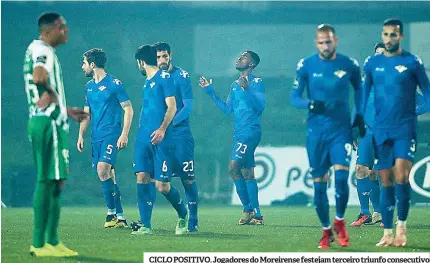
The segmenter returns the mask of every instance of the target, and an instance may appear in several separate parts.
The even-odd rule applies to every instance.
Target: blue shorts
[[[386,129],[374,130],[375,158],[376,158],[375,165],[375,169],[380,170],[386,169],[390,169],[395,165],[395,160],[399,158],[408,160],[412,162],[414,161],[416,150],[416,130],[415,126],[409,126],[409,128],[406,124],[401,126],[397,129]]]
[[[256,132],[258,133],[240,134],[234,135],[231,159],[237,161],[241,166],[241,168],[248,168],[255,167],[255,159],[254,157],[255,151],[261,139],[261,132]]]
[[[375,149],[373,141],[373,134],[372,130],[368,129],[366,129],[366,133],[364,137],[359,140],[358,148],[357,153],[357,160],[356,164],[365,166],[371,169],[373,168],[375,161]]]
[[[316,131],[309,128],[307,132],[307,140],[306,145],[311,172],[313,178],[319,178],[324,176],[333,164],[341,165],[349,167],[352,153],[352,132],[350,128],[341,128],[335,131],[326,132]]]
[[[133,169],[134,173],[143,172],[150,174],[151,178],[163,182],[170,182],[172,175],[172,153],[173,153],[171,144],[168,143],[165,137],[160,144],[156,145],[152,145],[150,139],[142,139],[136,138],[135,146],[134,151],[134,156]]]
[[[194,169],[194,139],[191,135],[186,137],[174,137],[172,141],[174,154],[173,155],[173,177],[179,177],[183,180],[195,180]]]
[[[94,173],[97,173],[97,164],[100,162],[104,162],[110,164],[114,167],[116,163],[117,155],[119,151],[117,147],[117,143],[119,136],[115,135],[113,136],[109,136],[100,141],[92,142],[92,168]]]

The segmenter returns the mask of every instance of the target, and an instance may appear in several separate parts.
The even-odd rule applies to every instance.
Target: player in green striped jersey
[[[58,228],[60,212],[60,193],[69,174],[68,163],[69,152],[68,147],[68,115],[75,120],[80,121],[90,116],[81,109],[67,107],[66,102],[61,67],[54,49],[59,45],[68,43],[68,30],[65,19],[59,14],[51,12],[42,14],[38,20],[40,39],[33,41],[26,50],[23,70],[29,109],[28,135],[33,148],[33,152],[37,169],[37,180],[34,198],[34,226],[33,243],[30,248],[30,254],[37,256],[47,256],[62,257],[79,255],[76,251],[67,248],[58,239]]]

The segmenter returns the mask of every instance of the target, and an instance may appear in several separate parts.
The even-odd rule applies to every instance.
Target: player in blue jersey
[[[134,170],[137,180],[138,205],[142,226],[137,231],[133,231],[132,234],[139,235],[153,234],[151,223],[152,210],[155,199],[155,187],[172,204],[178,215],[178,219],[175,232],[177,236],[187,233],[187,221],[186,223],[187,210],[177,190],[170,184],[173,168],[173,154],[175,150],[172,141],[172,125],[170,125],[177,111],[175,97],[176,89],[172,79],[168,72],[161,70],[157,67],[157,51],[153,46],[147,45],[143,45],[136,51],[135,56],[139,69],[146,79],[143,89],[143,104],[139,124],[134,153]]]
[[[330,224],[327,191],[328,172],[330,167],[334,165],[335,175],[336,205],[336,216],[334,222],[334,227],[337,234],[339,244],[344,247],[349,245],[349,237],[345,225],[344,215],[347,205],[349,194],[348,182],[350,161],[352,152],[352,130],[350,122],[349,95],[350,85],[355,89],[355,105],[361,105],[361,91],[360,69],[357,61],[336,52],[338,41],[333,26],[326,24],[321,24],[316,31],[316,45],[318,53],[299,61],[297,65],[297,73],[290,99],[291,104],[298,108],[310,110],[307,117],[307,140],[306,145],[311,171],[314,181],[314,202],[317,214],[323,226],[323,234],[318,247],[324,249],[329,248],[334,239]],[[354,122],[360,129],[361,137],[366,132],[362,115],[358,111]],[[303,99],[302,95],[306,88],[308,97]]]
[[[108,210],[104,226],[105,228],[118,227],[127,227],[127,223],[121,203],[121,197],[114,170],[118,151],[126,147],[128,143],[128,136],[130,129],[133,116],[133,109],[130,100],[122,83],[115,77],[105,72],[104,68],[107,60],[105,52],[97,47],[84,52],[83,58],[82,69],[87,77],[93,78],[85,85],[85,103],[84,110],[91,113],[92,143],[92,162],[93,172],[97,174],[100,179]],[[84,135],[90,121],[86,120],[81,122],[77,144],[78,151],[82,152],[84,148]]]
[[[260,142],[262,133],[261,128],[261,117],[266,105],[266,101],[264,93],[264,85],[262,79],[251,73],[259,63],[261,58],[253,51],[247,50],[240,55],[236,63],[236,68],[240,73],[239,79],[232,83],[229,94],[226,101],[221,100],[215,93],[212,84],[212,80],[208,81],[203,75],[200,79],[200,85],[220,109],[226,114],[234,113],[234,133],[231,160],[229,166],[229,173],[235,184],[237,193],[243,205],[243,211],[242,216],[239,220],[238,225],[260,225],[264,224],[263,217],[259,208],[258,193],[258,187],[254,172],[255,162],[254,155],[256,148]]]
[[[380,189],[379,182],[377,179],[377,175],[373,169],[374,161],[375,161],[374,156],[373,135],[372,130],[375,112],[374,107],[374,102],[371,96],[366,107],[364,118],[366,125],[366,135],[359,141],[359,145],[357,151],[356,173],[357,183],[357,189],[360,205],[360,212],[356,220],[351,223],[351,226],[360,226],[364,224],[373,225],[382,222],[382,219],[380,211]],[[376,42],[374,49],[375,55],[384,52],[384,44],[381,42]],[[372,203],[374,212],[371,216],[369,206],[369,198]]]
[[[374,97],[373,90],[371,90],[367,103],[364,117],[366,125],[366,136],[360,140],[357,152],[356,177],[357,177],[357,189],[361,210],[355,221],[351,223],[351,226],[360,226],[364,224],[368,224],[372,225],[382,222],[382,219],[380,211],[380,188],[377,174],[373,168],[375,160],[373,138],[373,131],[372,131],[375,115]],[[427,109],[425,102],[424,97],[417,92],[416,97],[417,101],[416,114],[417,116],[423,114]],[[381,54],[385,49],[385,44],[379,41],[375,46],[375,54]],[[374,211],[372,215],[370,215],[369,204],[369,198],[372,203]]]
[[[416,149],[416,132],[417,128],[416,105],[416,91],[418,85],[423,93],[428,110],[430,103],[430,84],[422,60],[401,48],[401,42],[404,38],[402,21],[396,19],[389,19],[384,22],[382,33],[382,37],[385,47],[384,53],[367,58],[364,65],[364,84],[365,98],[362,105],[363,110],[370,92],[373,87],[375,106],[375,120],[373,128],[376,161],[375,168],[379,173],[383,186],[381,192],[381,205],[382,219],[384,226],[384,234],[377,246],[405,246],[407,242],[406,235],[406,221],[408,214],[410,202],[410,193],[409,174],[412,167]],[[398,220],[395,239],[393,237],[393,214],[396,203]]]
[[[188,225],[188,232],[196,232],[198,229],[198,189],[195,181],[194,168],[194,139],[191,132],[189,115],[191,114],[193,106],[193,95],[189,73],[180,68],[175,66],[171,62],[172,55],[170,45],[164,42],[159,42],[153,45],[157,51],[157,64],[160,69],[168,71],[176,87],[176,96],[177,112],[172,122],[173,127],[172,132],[172,139],[175,146],[175,150],[173,168],[173,176],[179,176],[183,184],[188,205],[189,212]]]

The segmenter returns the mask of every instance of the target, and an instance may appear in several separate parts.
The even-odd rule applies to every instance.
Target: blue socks
[[[380,194],[381,194],[379,182],[378,180],[370,180],[371,184],[371,188],[370,199],[371,200],[374,212],[381,212],[380,199]]]
[[[336,208],[336,216],[339,218],[344,218],[344,216],[346,209],[349,197],[349,188],[348,183],[349,171],[343,170],[336,170],[335,173],[335,186]]]
[[[115,209],[114,190],[114,183],[112,178],[109,179],[105,181],[101,181],[102,189],[102,191],[104,195],[106,203],[109,213],[111,213],[115,214]]]
[[[243,210],[248,212],[253,210],[253,209],[250,202],[248,194],[247,186],[245,181],[244,178],[239,178],[241,179],[235,180],[233,181],[236,187],[236,191],[243,205]]]
[[[395,193],[397,204],[398,220],[402,221],[406,221],[408,215],[410,203],[410,192],[411,190],[409,182],[405,184],[396,184],[395,187]]]
[[[189,184],[182,182],[184,187],[185,193],[187,200],[188,204],[188,208],[190,213],[188,221],[188,226],[190,230],[198,225],[198,215],[197,217],[198,211],[198,191],[196,182],[195,181],[191,184]]]
[[[360,179],[357,178],[357,191],[359,199],[361,213],[365,215],[370,215],[369,204],[369,198],[371,194],[372,190],[372,182],[371,182],[369,177],[367,175],[367,177]]]
[[[146,184],[139,184],[138,182],[137,186],[138,206],[138,207],[142,224],[147,228],[151,228],[151,223],[152,211],[155,199],[155,198],[152,197],[156,196],[151,192],[155,193],[155,184],[153,183]],[[153,191],[152,191],[152,187],[154,188]]]
[[[314,201],[315,209],[319,218],[321,223],[322,223],[323,227],[327,227],[330,225],[329,214],[329,203],[327,195],[327,182],[314,182]]]
[[[172,186],[169,188],[171,188],[169,192],[167,194],[163,194],[166,198],[172,205],[177,212],[178,216],[181,218],[185,218],[187,214],[187,210],[181,198],[177,189]]]
[[[257,218],[261,218],[262,217],[259,206],[258,193],[258,187],[256,179],[252,179],[252,180],[246,182],[246,186],[248,194],[249,200]]]
[[[393,218],[395,206],[395,194],[394,187],[387,187],[383,186],[382,188],[381,195],[381,208],[382,220],[385,229],[392,229],[393,225]]]
[[[122,217],[124,217],[123,210],[121,202],[121,194],[119,188],[117,184],[114,184],[114,193],[115,193],[114,197],[114,201],[117,215],[119,220],[126,219]]]

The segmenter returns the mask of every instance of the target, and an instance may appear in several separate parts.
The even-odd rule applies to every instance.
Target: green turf
[[[240,226],[236,225],[241,212],[241,207],[218,207],[204,206],[200,208],[200,229],[199,233],[183,236],[174,236],[176,218],[172,207],[155,207],[152,221],[155,235],[151,236],[130,236],[131,229],[103,229],[105,209],[99,208],[64,208],[60,224],[60,238],[67,246],[78,251],[81,255],[74,259],[63,259],[31,258],[28,253],[32,235],[32,210],[28,208],[14,208],[2,209],[1,256],[2,262],[138,262],[142,262],[142,252],[147,251],[159,252],[163,251],[206,252],[239,252],[262,251],[268,252],[317,251],[317,245],[321,232],[314,210],[310,208],[280,207],[262,207],[265,218],[265,226]],[[351,252],[378,251],[388,252],[393,251],[430,251],[430,208],[411,208],[408,224],[408,248],[376,248],[375,244],[382,235],[382,228],[376,226],[348,227],[351,239],[351,246],[347,248],[341,248],[336,244],[328,251],[347,251]],[[137,208],[127,206],[125,210],[129,220],[138,218]],[[347,221],[351,223],[359,209],[355,207],[347,210]]]

